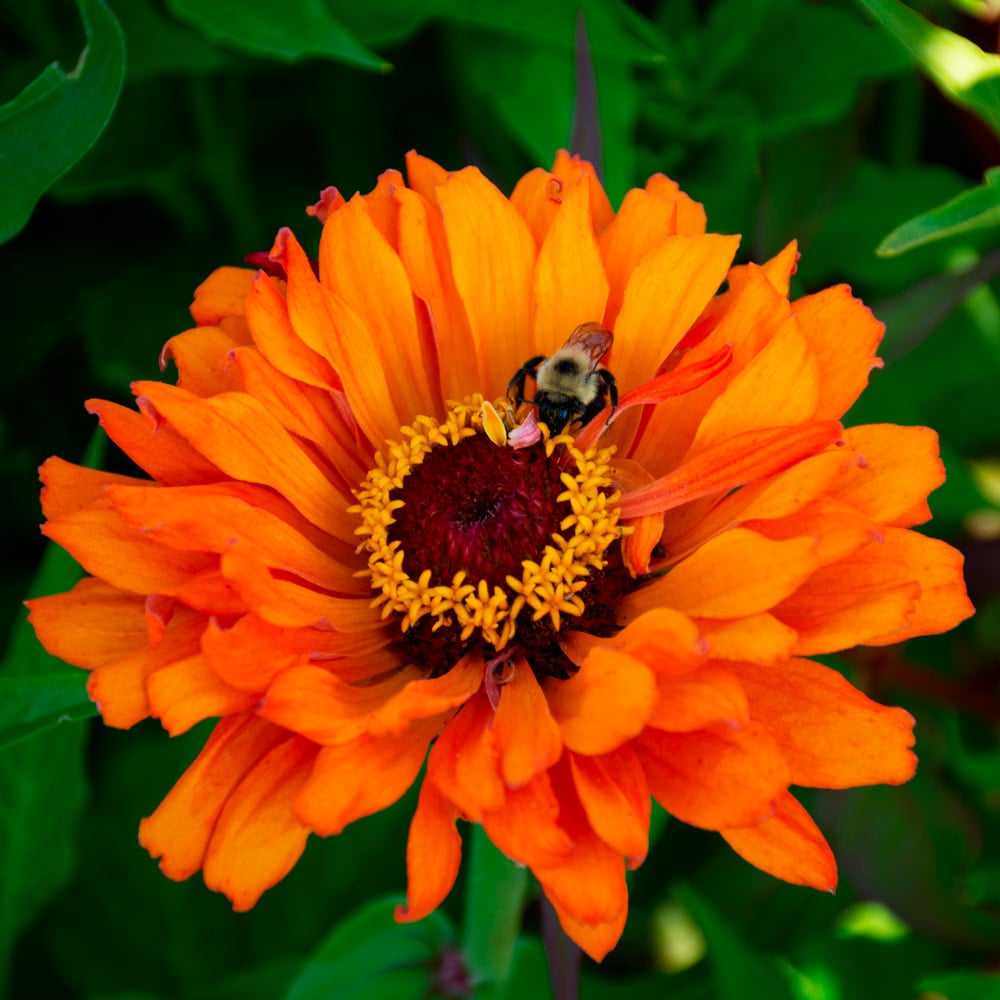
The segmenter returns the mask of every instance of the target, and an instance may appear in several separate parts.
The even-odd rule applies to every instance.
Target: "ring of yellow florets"
[[[474,396],[462,403],[452,403],[444,421],[420,415],[410,427],[401,428],[402,440],[390,443],[355,494],[358,503],[349,509],[362,518],[356,533],[364,538],[357,551],[368,551],[368,568],[358,575],[367,576],[376,595],[371,606],[381,606],[384,619],[396,613],[404,633],[424,618],[430,618],[432,631],[456,625],[463,643],[477,633],[497,650],[503,649],[515,634],[519,617],[528,613],[535,623],[547,618],[554,630],[560,629],[563,615],[579,616],[586,610],[583,595],[592,573],[605,568],[605,552],[623,535],[610,463],[614,448],[577,450],[569,434],[550,436],[544,430],[538,446],[549,460],[557,454],[559,482],[563,488],[554,499],[565,513],[542,550],[521,561],[521,575],[506,575],[506,587],[471,578],[467,569],[457,570],[450,580],[433,579],[432,569],[408,565],[402,542],[391,537],[397,514],[407,503],[402,496],[407,478],[437,448],[455,449],[476,436],[484,437],[482,397]],[[509,423],[511,416],[505,400],[495,405]]]

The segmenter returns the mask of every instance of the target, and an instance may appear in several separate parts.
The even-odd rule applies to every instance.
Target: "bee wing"
[[[578,326],[570,336],[565,345],[567,347],[575,347],[583,350],[589,358],[591,371],[597,368],[604,356],[610,351],[613,341],[613,334],[598,323],[590,322]]]

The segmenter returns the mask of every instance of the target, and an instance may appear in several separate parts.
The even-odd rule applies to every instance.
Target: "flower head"
[[[331,188],[311,211],[324,225],[316,264],[284,229],[259,269],[220,268],[195,293],[195,327],[166,344],[179,383],[136,382],[137,411],[99,400],[88,404],[112,439],[150,478],[111,475],[52,459],[43,466],[45,534],[70,551],[90,574],[68,593],[31,601],[32,622],[48,650],[90,671],[89,691],[110,726],[128,727],[151,715],[176,734],[207,718],[220,719],[202,752],[141,829],[140,839],[172,879],[203,871],[205,881],[245,910],[292,868],[310,833],[328,835],[395,802],[425,770],[407,845],[409,893],[399,919],[419,919],[444,900],[460,866],[459,820],[480,824],[503,853],[533,870],[569,935],[598,959],[616,944],[627,915],[626,871],[646,855],[651,796],[681,821],[718,832],[748,861],[784,880],[830,890],[837,867],[823,836],[789,789],[905,782],[914,772],[912,720],[904,710],[879,706],[810,656],[947,630],[971,613],[956,551],[911,529],[930,517],[925,498],[944,479],[932,431],[881,424],[845,429],[839,421],[875,368],[882,327],[843,285],[790,302],[795,246],[763,265],[732,266],[737,238],[706,233],[704,212],[662,175],[628,194],[616,214],[588,164],[560,153],[552,171],[532,170],[507,199],[473,167],[451,173],[414,154],[367,195],[344,200]],[[531,375],[582,324],[598,324],[614,341],[602,360],[621,392],[593,420],[546,426]],[[529,361],[523,396],[506,389]]]

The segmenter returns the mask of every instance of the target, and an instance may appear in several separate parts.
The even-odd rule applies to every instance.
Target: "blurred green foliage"
[[[935,531],[963,547],[978,618],[951,635],[853,655],[842,664],[875,698],[903,705],[917,716],[921,770],[910,786],[812,794],[807,802],[831,840],[843,869],[836,898],[778,883],[737,859],[717,837],[665,822],[647,862],[632,878],[631,914],[621,946],[600,966],[584,966],[581,996],[820,1000],[996,997],[1000,915],[1000,511],[979,491],[977,470],[1000,457],[1000,322],[996,174],[1000,94],[996,4],[968,0],[903,4],[893,0],[652,0],[628,5],[621,0],[300,0],[197,3],[186,0],[0,0],[0,232],[8,309],[1,383],[3,626],[11,635],[0,688],[0,872],[0,995],[106,999],[439,996],[462,923],[462,881],[440,913],[413,927],[392,923],[393,899],[405,886],[404,843],[414,795],[329,842],[315,840],[294,872],[249,914],[236,916],[196,879],[182,886],[165,880],[135,841],[138,818],[149,814],[204,741],[202,728],[170,742],[150,723],[124,735],[89,722],[82,681],[35,645],[17,604],[27,593],[66,590],[78,571],[59,553],[42,557],[34,468],[52,452],[80,461],[93,429],[81,402],[92,394],[127,401],[130,380],[156,376],[160,345],[187,325],[191,291],[212,268],[266,248],[284,223],[315,244],[319,230],[302,212],[324,185],[367,190],[412,147],[451,168],[475,161],[507,192],[519,175],[569,143],[575,112],[600,139],[611,200],[661,170],[707,206],[711,230],[743,233],[742,259],[762,260],[799,240],[798,293],[846,280],[886,323],[885,370],[876,373],[852,420],[930,424],[940,432],[950,480],[932,499]],[[551,996],[535,904],[529,905],[506,994],[524,1000]],[[657,920],[666,904],[689,916],[705,941],[704,959],[667,973],[672,921]],[[583,11],[600,103],[576,102],[575,25]],[[856,919],[863,900],[882,903],[880,920]]]

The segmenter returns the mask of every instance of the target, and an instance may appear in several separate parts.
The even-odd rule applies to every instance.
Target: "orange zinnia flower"
[[[876,704],[809,656],[947,630],[970,614],[957,551],[909,529],[930,517],[925,497],[944,480],[932,431],[881,424],[844,429],[839,420],[866,384],[883,328],[844,285],[789,302],[795,245],[762,266],[731,266],[738,238],[704,233],[705,213],[663,175],[630,192],[614,213],[590,165],[560,153],[553,170],[527,173],[508,200],[473,167],[450,173],[417,155],[347,203],[331,188],[312,212],[324,222],[317,269],[289,231],[282,231],[262,271],[223,267],[196,291],[195,327],[166,344],[179,384],[135,383],[138,412],[102,400],[88,403],[111,438],[151,479],[114,475],[51,459],[43,466],[45,534],[72,553],[90,574],[68,593],[31,601],[32,622],[49,651],[90,671],[89,692],[109,725],[126,728],[151,715],[174,735],[209,717],[221,719],[200,755],[141,829],[140,840],[173,879],[203,871],[205,882],[245,910],[291,869],[312,832],[326,836],[397,801],[427,765],[409,835],[407,921],[425,916],[447,896],[460,865],[459,819],[480,824],[501,851],[533,871],[570,937],[597,959],[616,944],[627,916],[626,872],[646,855],[651,796],[681,821],[719,833],[749,862],[787,881],[831,890],[837,873],[828,844],[789,789],[906,782],[915,770],[911,716]],[[607,364],[622,395],[586,426],[539,427],[529,375],[523,401],[505,399],[507,385],[527,360],[556,352],[576,327],[593,322],[614,333]]]

